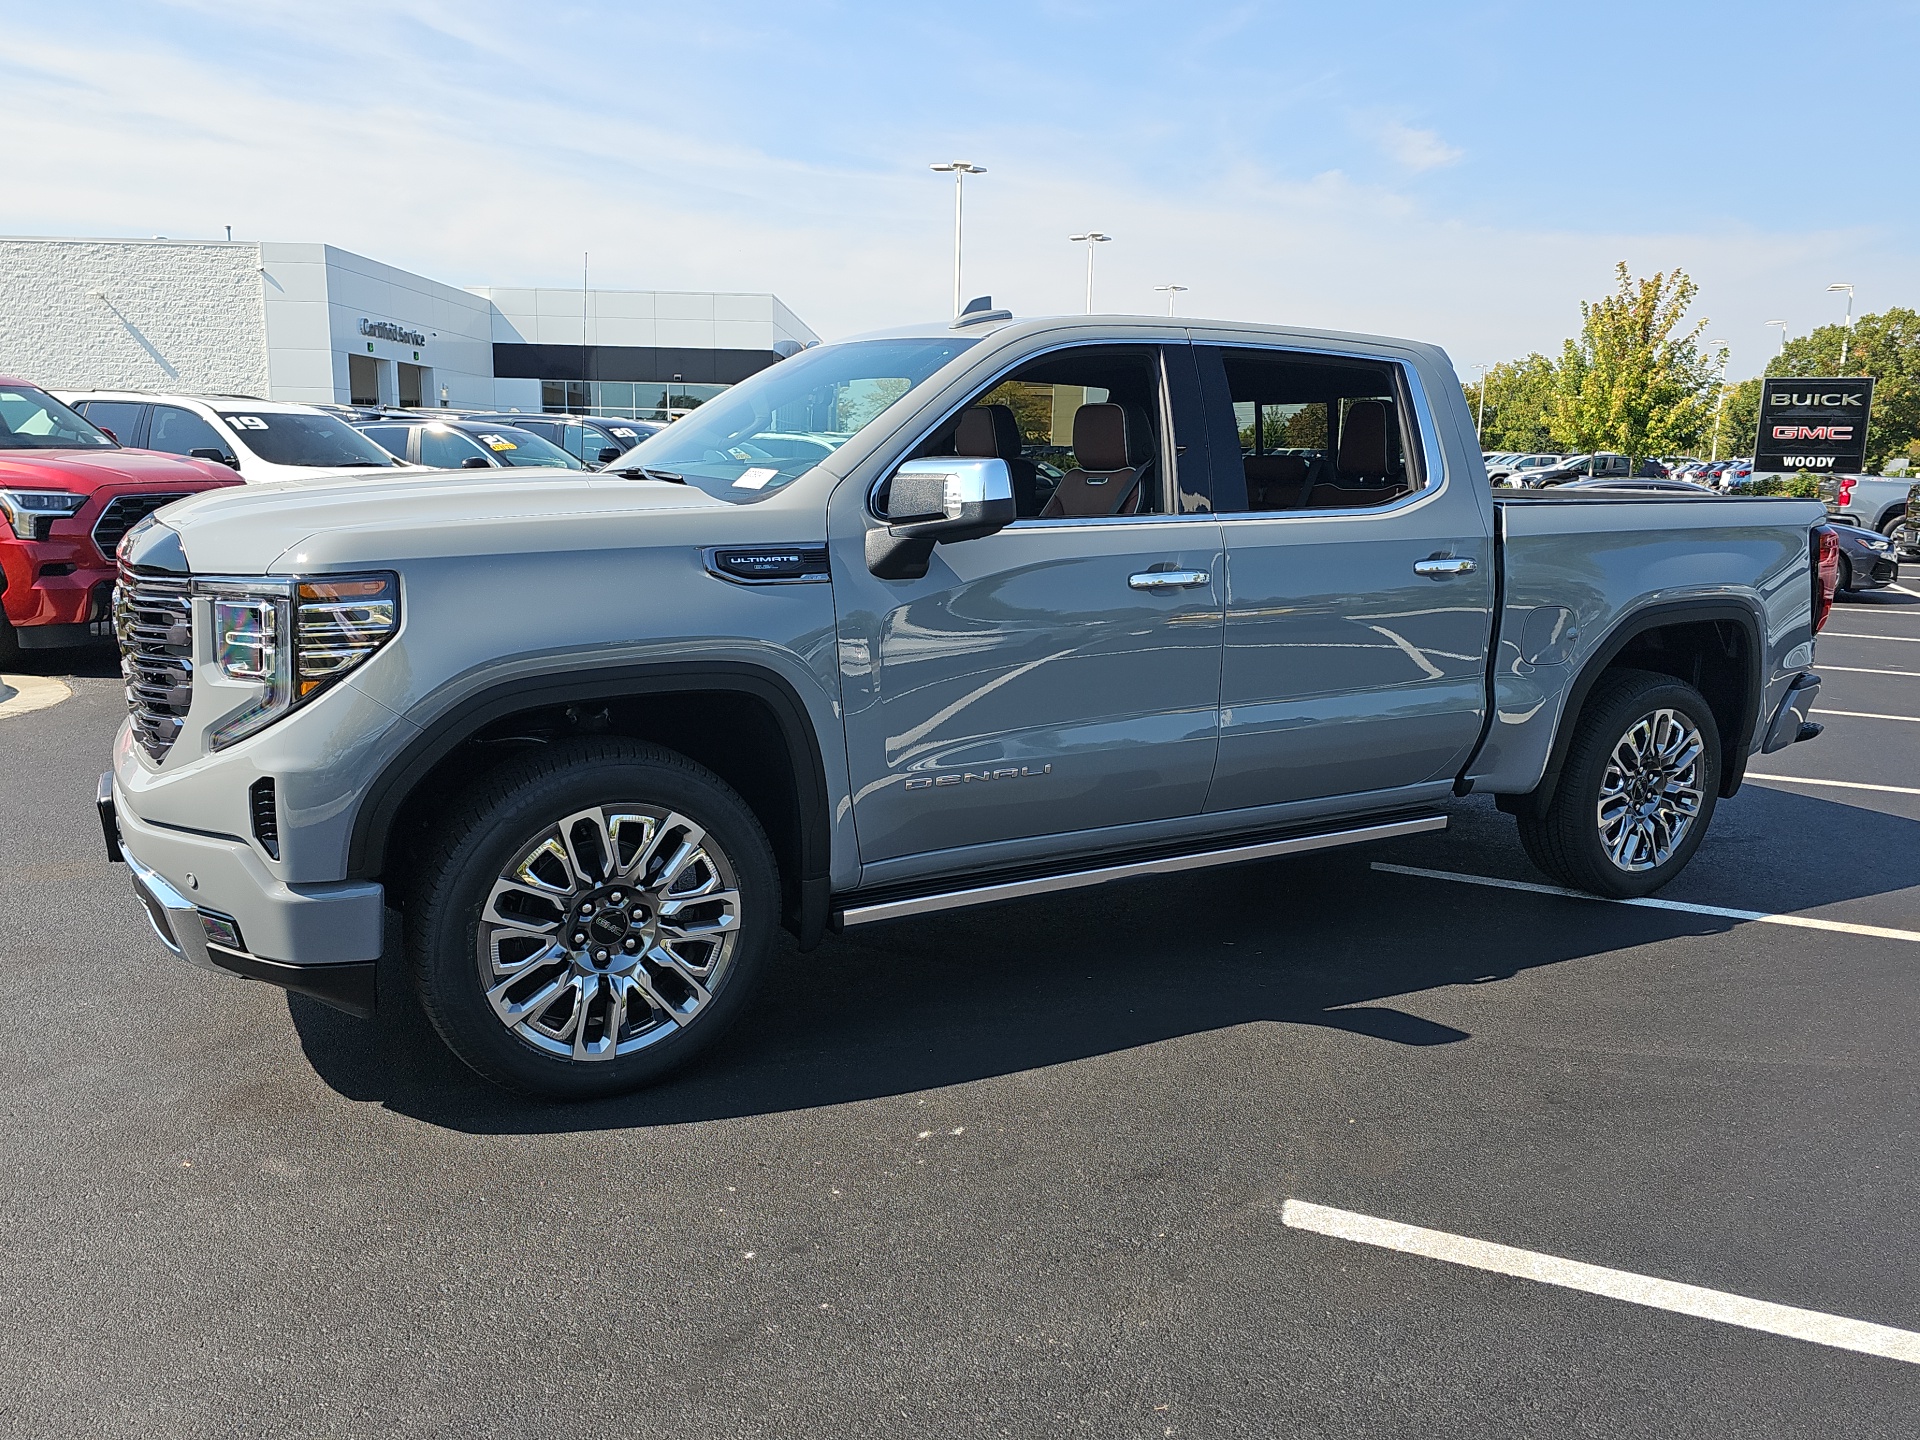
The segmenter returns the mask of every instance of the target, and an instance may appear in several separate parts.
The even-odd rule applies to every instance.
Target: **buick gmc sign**
[[[1758,437],[1753,468],[1756,474],[1804,471],[1843,472],[1864,470],[1869,417],[1874,383],[1873,378],[1817,379],[1767,376],[1762,382]]]

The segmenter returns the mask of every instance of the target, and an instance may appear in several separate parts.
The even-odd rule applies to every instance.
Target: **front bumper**
[[[0,540],[0,571],[4,571],[5,589],[0,595],[0,607],[23,648],[53,648],[87,643],[107,635],[114,575],[90,540],[57,537],[44,541]]]
[[[355,1015],[373,1015],[384,922],[383,887],[367,883],[293,887],[269,876],[242,843],[150,826],[126,812],[109,773],[101,776],[97,804],[110,860],[124,859],[155,934],[171,953],[205,970],[265,981],[313,997]],[[299,961],[274,958],[299,954]]]

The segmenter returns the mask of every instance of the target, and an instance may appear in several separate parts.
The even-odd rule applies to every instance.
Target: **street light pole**
[[[1843,371],[1846,368],[1851,328],[1851,313],[1854,297],[1854,285],[1845,283],[1836,283],[1826,287],[1829,292],[1845,291],[1847,298],[1840,363]]]
[[[1476,421],[1476,441],[1478,445],[1481,441],[1484,422],[1484,411],[1489,367],[1483,364],[1478,367],[1481,373],[1479,385],[1478,406]]]
[[[1725,395],[1725,385],[1724,376],[1729,357],[1729,352],[1722,341],[1716,338],[1709,338],[1702,342],[1708,346],[1720,346],[1719,363],[1716,373],[1716,396],[1715,421],[1710,461],[1717,462]]]
[[[1773,319],[1766,322],[1769,327],[1778,327],[1780,332],[1780,340],[1779,349],[1776,353],[1783,353],[1787,338],[1787,322],[1782,319]]]
[[[1110,241],[1113,237],[1096,231],[1091,231],[1069,237],[1072,242],[1086,242],[1087,249],[1086,307],[1088,315],[1093,313],[1094,248],[1097,244]]]
[[[1176,284],[1169,284],[1153,287],[1158,292],[1165,292],[1167,296],[1167,315],[1171,318],[1174,314],[1175,296],[1185,291],[1190,287]]]
[[[953,274],[953,312],[957,318],[961,309],[963,183],[965,175],[986,173],[985,168],[965,161],[953,161],[929,166],[936,173],[952,173],[955,180],[955,218]]]

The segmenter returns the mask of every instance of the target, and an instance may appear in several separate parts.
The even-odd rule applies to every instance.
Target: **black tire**
[[[18,663],[22,654],[15,629],[2,613],[0,616],[0,667],[12,667]]]
[[[1603,676],[1591,692],[1577,721],[1554,795],[1542,817],[1519,816],[1520,839],[1533,863],[1562,885],[1615,898],[1639,897],[1656,891],[1676,876],[1694,856],[1711,822],[1723,768],[1717,724],[1703,696],[1693,686],[1663,674],[1623,669]],[[1638,869],[1615,860],[1603,835],[1600,804],[1616,748],[1627,744],[1636,727],[1664,710],[1685,718],[1699,738],[1699,753],[1690,788],[1700,792],[1691,816],[1665,859]]]
[[[1904,507],[1890,512],[1882,521],[1878,528],[1880,534],[1891,540],[1896,539],[1897,533],[1902,527],[1905,521]]]
[[[612,736],[562,742],[489,772],[454,804],[438,845],[422,858],[409,890],[405,929],[417,988],[426,1014],[451,1051],[480,1074],[507,1089],[548,1099],[584,1100],[632,1091],[691,1061],[737,1019],[767,964],[779,922],[781,895],[775,858],[761,826],[744,801],[718,777],[685,757],[655,745]],[[737,929],[714,946],[708,997],[682,1022],[666,1023],[664,1007],[648,1041],[612,1039],[614,1053],[604,1059],[578,1060],[551,1050],[567,1043],[506,1021],[488,998],[488,979],[511,972],[486,969],[501,947],[496,926],[482,936],[482,913],[498,882],[563,819],[600,807],[681,816],[704,831],[699,853],[719,847],[711,873],[731,871]],[[606,1041],[615,978],[590,974],[592,939],[571,958],[555,958],[546,974],[585,986],[578,1001]],[[658,965],[650,985],[679,985],[679,998],[691,1005],[700,991]],[[581,853],[583,860],[603,849],[588,825]],[[571,899],[552,908],[567,929],[574,923]],[[627,924],[625,904],[606,906],[623,930]],[[659,848],[669,849],[667,820],[659,818]],[[628,901],[640,901],[645,883],[630,881]],[[644,962],[654,941],[647,938],[630,968]],[[621,851],[624,831],[613,828],[613,849]],[[631,858],[636,865],[650,845],[639,845]],[[575,865],[560,861],[562,877],[573,875]],[[648,925],[665,927],[664,910]],[[623,1043],[644,1046],[621,1054]],[[554,930],[555,941],[576,939]]]

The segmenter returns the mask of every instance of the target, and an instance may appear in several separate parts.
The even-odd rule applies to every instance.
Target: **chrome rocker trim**
[[[838,911],[839,924],[846,927],[1004,900],[1093,886],[1146,876],[1170,874],[1301,853],[1446,829],[1449,819],[1444,815],[1432,815],[1203,851],[1191,852],[1023,879],[987,884],[965,889],[850,906]]]

